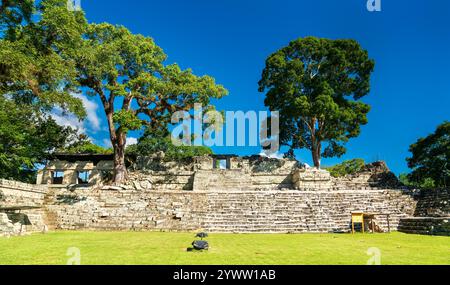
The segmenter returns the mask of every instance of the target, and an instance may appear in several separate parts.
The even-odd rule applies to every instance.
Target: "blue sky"
[[[366,0],[290,0],[214,0],[169,0],[159,1],[127,0],[82,0],[81,4],[90,22],[108,22],[125,26],[133,32],[152,37],[169,57],[168,63],[176,62],[183,68],[192,68],[197,75],[209,74],[230,91],[229,96],[213,103],[220,109],[233,111],[264,110],[264,94],[258,92],[258,84],[266,57],[296,38],[309,36],[356,39],[376,62],[371,93],[363,100],[372,106],[368,125],[363,127],[361,135],[347,144],[348,152],[344,157],[322,160],[325,166],[347,159],[361,157],[368,161],[385,160],[394,172],[399,173],[408,171],[405,159],[409,154],[408,147],[419,138],[433,132],[437,125],[450,118],[450,29],[450,1],[444,0],[394,0],[381,0],[382,12],[369,12],[366,8]],[[105,144],[108,138],[105,116],[96,99],[90,98],[88,103],[91,116],[81,127],[99,144]],[[213,150],[218,153],[233,153],[243,155],[259,153],[259,148],[218,147]],[[297,154],[300,160],[311,164],[310,153],[300,150]],[[136,138],[140,134],[132,133],[130,137]]]

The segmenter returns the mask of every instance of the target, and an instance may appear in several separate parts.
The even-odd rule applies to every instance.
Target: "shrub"
[[[399,181],[406,186],[416,188],[431,189],[436,188],[436,182],[431,178],[425,178],[419,182],[413,181],[409,179],[410,174],[400,174],[399,177]]]
[[[197,156],[202,156],[206,155],[213,154],[212,150],[210,148],[203,146],[174,146],[169,138],[156,138],[158,137],[147,138],[143,137],[136,146],[134,145],[127,148],[127,157],[132,160],[134,160],[139,156],[150,156],[159,152],[165,152],[164,160],[169,161],[178,161],[188,159]]]
[[[327,170],[328,170],[333,177],[342,177],[346,175],[350,175],[359,172],[363,169],[365,165],[365,161],[362,159],[351,159],[353,160],[348,160],[334,166],[325,168]]]

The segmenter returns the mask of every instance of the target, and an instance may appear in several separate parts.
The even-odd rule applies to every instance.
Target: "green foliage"
[[[408,178],[408,174],[404,173],[403,173],[401,174],[400,174],[398,178],[399,178],[399,180],[403,185],[408,186],[413,186],[411,182],[410,182]]]
[[[214,154],[210,148],[203,146],[176,146],[172,144],[170,138],[156,137],[144,137],[139,140],[138,145],[129,146],[127,149],[127,155],[130,159],[135,160],[139,156],[151,156],[160,152],[164,152],[164,160],[169,161],[179,161],[189,159],[193,157]]]
[[[19,25],[25,22],[29,22],[34,11],[34,0],[4,0],[0,2],[0,32],[8,34],[8,37],[12,37],[15,35],[15,31]]]
[[[198,156],[203,156],[213,154],[212,150],[209,148],[205,146],[174,146],[174,145],[170,143],[169,147],[165,156],[166,160],[182,160],[187,159]]]
[[[334,166],[325,168],[327,170],[328,170],[333,177],[342,177],[346,175],[350,175],[359,172],[363,169],[365,165],[365,161],[362,159],[351,159],[353,160],[348,160]]]
[[[44,116],[31,105],[22,104],[18,104],[14,101],[0,96],[0,178],[17,180],[27,182],[34,182],[36,171],[36,165],[45,163],[49,154],[67,144],[75,134],[75,130],[67,127],[61,127],[50,117]]]
[[[67,147],[66,147],[59,150],[57,151],[60,152],[71,154],[112,154],[112,149],[107,149],[97,145],[91,142],[89,138],[86,135],[82,134],[78,136],[77,140]]]
[[[127,131],[140,129],[143,125],[153,131],[167,128],[173,112],[180,110],[189,110],[197,103],[202,103],[207,109],[211,98],[221,98],[227,94],[227,90],[221,85],[216,84],[212,77],[194,75],[190,69],[183,70],[176,64],[165,64],[166,54],[151,38],[140,35],[133,34],[124,27],[107,24],[88,24],[82,11],[68,11],[67,0],[17,1],[0,1],[0,95],[5,96],[47,112],[56,106],[83,119],[86,114],[81,100],[71,95],[82,87],[88,90],[89,95],[100,97],[108,120],[110,135],[115,155],[116,183],[124,182],[125,174],[124,157]],[[168,156],[182,157],[198,150],[167,148]],[[89,144],[70,150],[96,152],[101,150]],[[32,162],[25,161],[21,163],[30,166]]]
[[[403,185],[414,188],[431,189],[435,188],[437,186],[436,185],[435,181],[431,178],[426,178],[424,179],[419,183],[412,181],[410,181],[409,176],[409,174],[400,174],[399,176],[399,180]]]
[[[28,103],[33,103],[48,111],[55,106],[75,114],[81,118],[85,116],[85,111],[80,100],[71,95],[76,90],[77,84],[76,80],[75,55],[79,50],[82,39],[82,35],[86,26],[86,21],[82,12],[72,12],[67,10],[67,0],[44,0],[37,2],[28,0],[22,1],[12,1],[2,1],[0,5],[0,95],[7,94]]]
[[[0,2],[0,138],[1,142],[0,151],[0,177],[30,182],[34,182],[37,165],[44,163],[49,154],[71,142],[76,135],[76,131],[70,128],[61,127],[46,114],[56,106],[64,112],[70,112],[82,119],[86,114],[81,100],[72,95],[77,89],[78,85],[76,80],[75,55],[79,50],[87,23],[82,12],[72,12],[67,10],[67,0],[44,0],[40,1],[28,0],[9,0]]]
[[[410,146],[409,150],[412,154],[412,157],[407,158],[408,166],[413,170],[408,176],[408,180],[415,185],[427,185],[427,187],[445,187],[450,185],[450,122],[444,122],[443,124],[439,125],[434,133],[424,138],[421,138],[415,143]]]
[[[105,24],[92,24],[88,27],[82,49],[77,60],[79,75],[78,80],[81,85],[89,88],[92,95],[99,95],[107,112],[116,112],[109,123],[115,125],[119,135],[124,135],[129,130],[134,130],[144,125],[155,130],[166,127],[170,120],[172,113],[178,110],[190,110],[196,102],[208,106],[210,98],[220,98],[228,93],[223,86],[215,84],[214,79],[208,76],[199,77],[194,75],[190,69],[182,71],[177,64],[163,65],[167,57],[161,48],[155,44],[151,38],[133,34],[124,27]],[[114,100],[119,97],[123,97],[123,103],[121,108],[112,108]]]
[[[292,153],[294,149],[306,148],[312,151],[315,166],[320,168],[320,157],[331,157],[343,155],[346,151],[344,145],[349,139],[360,135],[360,126],[368,123],[367,116],[370,106],[358,100],[370,92],[370,76],[374,68],[374,61],[369,59],[367,51],[363,50],[355,40],[333,40],[308,37],[292,41],[289,45],[269,56],[259,84],[259,92],[267,91],[265,103],[271,110],[280,112],[280,143],[290,147]]]
[[[129,131],[130,130],[137,130],[141,128],[142,126],[142,122],[132,111],[128,110],[120,110],[116,112],[115,112],[113,116],[114,123],[118,126],[120,126],[125,133]]]
[[[78,81],[80,85],[87,88],[91,96],[99,96],[102,103],[107,117],[112,145],[115,151],[115,183],[122,183],[126,176],[125,159],[126,136],[129,130],[138,130],[143,126],[152,132],[166,130],[173,113],[180,110],[189,110],[197,103],[202,103],[205,107],[209,106],[210,98],[220,98],[226,95],[227,91],[223,86],[216,84],[212,77],[194,75],[190,69],[183,70],[176,64],[165,65],[165,61],[167,57],[161,48],[155,44],[152,38],[134,34],[124,27],[104,24],[89,24],[84,35],[84,40],[77,58]],[[167,156],[182,157],[193,150],[187,148],[183,150],[167,147]],[[134,149],[133,146],[128,152]]]
[[[66,152],[68,153],[75,154],[112,154],[112,149],[106,149],[90,142],[87,142],[87,143],[73,147],[68,148]]]

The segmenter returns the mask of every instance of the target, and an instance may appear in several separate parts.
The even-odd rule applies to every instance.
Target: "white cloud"
[[[265,152],[263,149],[259,155],[264,157],[280,159],[284,158],[284,154],[277,151],[278,152],[273,153]]]
[[[88,99],[87,97],[80,94],[72,94],[75,98],[79,98],[82,102],[87,114],[85,121],[80,121],[75,115],[71,114],[63,114],[62,109],[57,107],[49,114],[59,125],[64,126],[68,126],[79,130],[80,133],[86,133],[86,129],[92,132],[100,131],[101,127],[101,120],[97,115],[97,111],[99,107],[97,103]]]
[[[128,146],[132,145],[136,145],[138,143],[138,139],[133,137],[128,137],[127,140],[127,144]]]
[[[89,100],[87,97],[80,94],[73,94],[74,97],[79,99],[82,101],[87,114],[87,116],[85,124],[89,124],[89,128],[94,131],[99,131],[101,123],[100,119],[97,114],[97,110],[99,106],[96,102]]]
[[[78,129],[79,132],[84,133],[86,132],[83,122],[79,120],[76,116],[69,114],[71,115],[63,115],[60,109],[55,108],[55,109],[50,115],[56,122],[58,125],[67,127],[71,127],[75,129]]]

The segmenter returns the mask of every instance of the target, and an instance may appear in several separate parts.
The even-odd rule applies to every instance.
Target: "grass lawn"
[[[194,239],[193,233],[137,232],[54,232],[46,234],[35,234],[30,236],[7,238],[0,238],[0,264],[46,264],[65,265],[68,259],[67,250],[71,247],[80,248],[81,264],[148,264],[195,265],[204,264],[223,265],[234,264],[238,265],[309,264],[346,264],[365,265],[370,257],[367,253],[368,248],[376,247],[381,250],[381,264],[450,264],[450,237],[442,237],[411,235],[399,233],[383,234],[221,234],[209,234],[210,251],[201,252],[186,252],[187,248]]]

